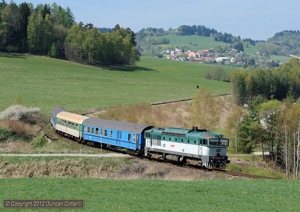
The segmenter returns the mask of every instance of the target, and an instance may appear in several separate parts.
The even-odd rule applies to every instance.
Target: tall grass
[[[184,102],[182,103],[176,103],[165,105],[154,106],[148,105],[136,105],[122,106],[111,108],[102,112],[98,114],[98,118],[123,121],[134,123],[140,123],[148,125],[151,125],[159,127],[171,127],[169,126],[178,127],[189,127],[190,107],[191,102]]]

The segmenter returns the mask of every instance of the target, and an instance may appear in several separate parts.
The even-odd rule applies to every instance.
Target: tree
[[[298,178],[299,174],[300,146],[300,117],[300,102],[299,100],[295,103],[291,104],[287,101],[285,105],[286,106],[282,114],[284,118],[284,122],[283,126],[284,126],[285,147],[284,152],[285,150],[285,156],[286,172],[287,174],[292,173],[294,177],[294,178]]]
[[[5,6],[3,10],[1,12],[1,22],[0,29],[1,41],[2,50],[12,52],[16,52],[17,50],[18,30],[19,30],[18,13],[18,7],[15,3],[11,2],[11,4]],[[4,5],[3,2],[2,5]]]
[[[243,118],[245,115],[245,110],[241,107],[233,103],[230,105],[231,111],[226,120],[226,123],[225,128],[228,133],[230,138],[231,138],[231,143],[230,148],[233,148],[235,153],[238,154],[239,150],[239,128],[241,121],[242,123]]]
[[[19,18],[20,28],[18,34],[19,32],[18,46],[18,52],[24,53],[27,52],[28,48],[27,39],[27,35],[28,19],[31,13],[31,11],[28,4],[26,3],[21,3],[19,7]]]
[[[83,56],[84,56],[83,48],[83,44],[85,36],[85,32],[84,27],[78,24],[74,24],[68,32],[65,42],[65,52],[67,59],[79,62],[83,62],[84,60]]]
[[[204,88],[202,87],[197,94],[193,99],[192,102],[192,106],[191,110],[193,115],[192,114],[191,125],[194,126],[198,126],[199,128],[210,129],[212,130],[217,128],[218,125],[220,120],[221,114],[221,105],[217,99],[213,97],[212,93]]]
[[[238,72],[234,72],[232,75],[231,81],[233,85],[233,92],[237,103],[240,104],[244,104],[247,99],[248,93],[247,95],[246,80],[246,76],[247,76],[245,72],[241,71],[236,71]]]
[[[277,163],[278,158],[281,156],[281,145],[279,137],[279,115],[281,108],[281,104],[282,103],[277,100],[270,100],[272,101],[265,102],[259,105],[259,107],[260,119],[263,124],[264,129],[265,128],[266,132],[265,132],[269,141],[268,145],[272,161],[273,160]]]
[[[244,52],[244,50],[242,42],[237,42],[239,43],[235,43],[233,46],[234,49],[237,49],[238,52]]]
[[[54,43],[53,42],[49,52],[49,56],[53,58],[57,58],[58,56],[58,54],[57,45]]]
[[[82,45],[83,45],[83,49],[84,51],[86,56],[85,57],[88,63],[93,64],[98,64],[100,63],[102,59],[101,56],[102,56],[101,51],[103,36],[99,30],[95,28],[93,28],[86,31],[85,39]]]

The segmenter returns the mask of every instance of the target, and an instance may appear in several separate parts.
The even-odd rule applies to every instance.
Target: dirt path
[[[59,154],[55,153],[51,154],[12,154],[8,153],[10,154],[0,154],[0,157],[96,157],[100,158],[111,157],[132,157],[132,156],[125,154],[116,153],[98,154],[83,154],[71,153]]]

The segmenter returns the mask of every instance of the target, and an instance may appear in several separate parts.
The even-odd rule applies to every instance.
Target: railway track
[[[223,172],[224,174],[232,176],[241,177],[253,179],[269,179],[276,180],[276,178],[269,177],[263,176],[255,175],[244,173],[229,171],[223,170],[225,171],[219,170],[215,170],[213,171]]]
[[[179,162],[168,160],[163,160],[159,158],[151,158],[151,159],[140,156],[138,156],[134,158],[138,158],[141,160],[146,160],[150,161],[152,160],[158,162],[167,163],[182,167],[184,167],[190,169],[197,169],[201,171],[210,171],[222,173],[226,175],[227,175],[244,178],[255,179],[269,179],[276,180],[276,178],[268,177],[264,176],[254,175],[246,173],[235,172],[231,171],[223,170],[211,170],[197,166],[198,165],[188,164],[184,164]],[[52,141],[57,140],[59,135],[53,134],[49,132],[44,130],[44,135],[49,139]],[[107,150],[116,153],[114,152],[125,154],[125,152],[124,151],[120,151],[116,149],[108,148],[104,148]],[[96,148],[99,148],[95,146],[93,146]]]
[[[270,177],[264,176],[262,176],[245,173],[236,172],[224,170],[218,170],[214,169],[212,170],[200,167],[196,165],[184,164],[174,161],[166,161],[156,158],[157,159],[152,158],[150,159],[159,162],[167,162],[170,164],[176,165],[177,166],[184,167],[188,169],[197,169],[201,171],[211,171],[226,174],[224,175],[229,175],[231,176],[244,178],[255,179],[269,179],[276,180],[278,179]],[[148,158],[140,157],[139,158],[139,159],[144,160],[149,160]]]

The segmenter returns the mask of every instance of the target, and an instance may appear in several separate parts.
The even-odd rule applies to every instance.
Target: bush
[[[2,112],[0,114],[0,119],[5,120],[18,120],[26,123],[35,124],[38,120],[40,116],[40,109],[38,108],[27,108],[23,106],[19,105],[13,105],[15,106],[11,106]]]
[[[36,137],[31,143],[32,146],[35,147],[43,147],[47,142],[47,141],[43,135],[42,136]]]

